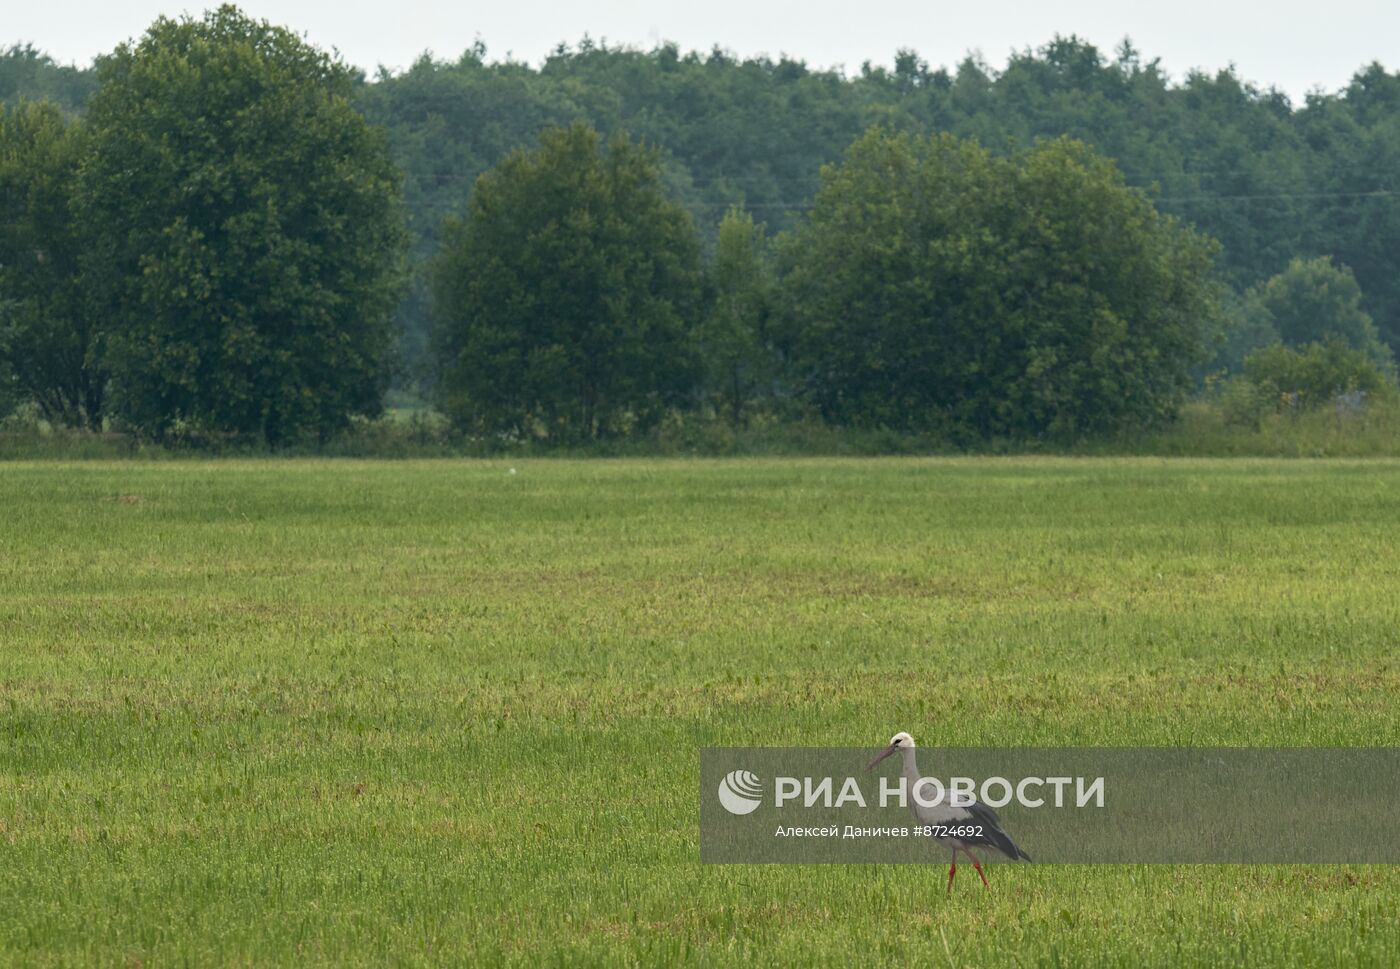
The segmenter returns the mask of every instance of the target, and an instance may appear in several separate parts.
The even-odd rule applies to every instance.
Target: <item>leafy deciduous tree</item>
[[[615,136],[604,149],[596,132],[582,125],[545,131],[536,151],[516,151],[477,181],[464,219],[449,223],[433,274],[438,354],[443,369],[439,387],[440,405],[458,426],[473,432],[539,434],[562,440],[590,439],[649,425],[669,407],[686,403],[698,372],[692,342],[701,284],[699,249],[690,215],[663,192],[656,153]]]
[[[138,42],[120,47],[99,65],[100,88],[88,108],[91,149],[80,179],[80,215],[92,231],[91,278],[111,307],[110,356],[119,411],[134,425],[159,434],[181,420],[198,429],[257,436],[274,444],[308,434],[325,436],[356,414],[377,414],[389,372],[391,315],[399,294],[404,241],[398,183],[383,137],[351,105],[355,72],[285,29],[249,19],[228,5],[198,20],[158,19]]]
[[[751,215],[737,208],[729,211],[720,223],[715,253],[709,271],[711,303],[698,335],[705,376],[705,389],[716,406],[736,426],[743,423],[746,407],[770,388],[775,374],[775,363],[766,332],[773,287],[766,255],[766,234],[763,224],[756,224]]]
[[[82,137],[78,126],[69,124],[54,104],[21,102],[10,109],[0,106],[0,376],[7,369],[17,397],[31,399],[50,422],[96,429],[102,425],[107,374],[100,361],[95,307],[87,295],[80,264],[84,243],[72,210]]]
[[[1189,366],[1202,352],[1202,339],[1216,311],[1211,242],[1157,213],[1144,195],[1125,186],[1111,162],[1064,138],[1003,158],[948,135],[923,139],[876,129],[855,143],[843,164],[826,168],[811,217],[783,243],[788,341],[810,397],[831,421],[941,432],[958,439],[1005,435],[1088,432],[1154,422],[1170,415],[1189,384]]]
[[[1373,321],[1362,307],[1362,292],[1351,269],[1334,264],[1328,256],[1310,260],[1293,259],[1284,271],[1250,290],[1245,299],[1257,315],[1265,320],[1281,342],[1292,347],[1338,340],[1349,347],[1367,354],[1378,364],[1389,365],[1392,353],[1382,343]]]

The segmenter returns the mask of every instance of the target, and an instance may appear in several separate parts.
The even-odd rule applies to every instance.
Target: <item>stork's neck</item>
[[[905,747],[900,750],[903,762],[903,773],[909,784],[908,789],[912,790],[914,785],[921,777],[917,764],[915,747]]]

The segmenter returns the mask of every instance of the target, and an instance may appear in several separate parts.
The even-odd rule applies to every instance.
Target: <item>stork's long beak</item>
[[[894,753],[899,748],[894,744],[890,744],[871,760],[867,766],[867,770],[873,769],[876,765]]]

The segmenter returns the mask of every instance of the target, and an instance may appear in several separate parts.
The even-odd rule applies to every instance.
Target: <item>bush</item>
[[[1221,382],[1213,398],[1227,424],[1258,429],[1267,414],[1298,414],[1315,411],[1329,404],[1341,411],[1363,411],[1378,404],[1393,405],[1399,400],[1392,370],[1377,363],[1372,356],[1335,339],[1324,343],[1315,343],[1298,350],[1276,343],[1250,353],[1244,360],[1244,373]]]
[[[1343,395],[1361,394],[1370,399],[1393,396],[1395,392],[1393,377],[1365,352],[1350,347],[1334,338],[1324,343],[1314,343],[1297,350],[1277,344],[1255,351],[1245,358],[1244,376],[1277,402],[1277,406],[1310,409],[1333,401]]]

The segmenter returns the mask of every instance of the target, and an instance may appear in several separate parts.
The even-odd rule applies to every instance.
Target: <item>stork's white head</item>
[[[912,750],[915,746],[914,740],[909,733],[901,731],[893,736],[887,746],[867,765],[867,769],[871,769],[877,764],[897,751],[906,750]]]

